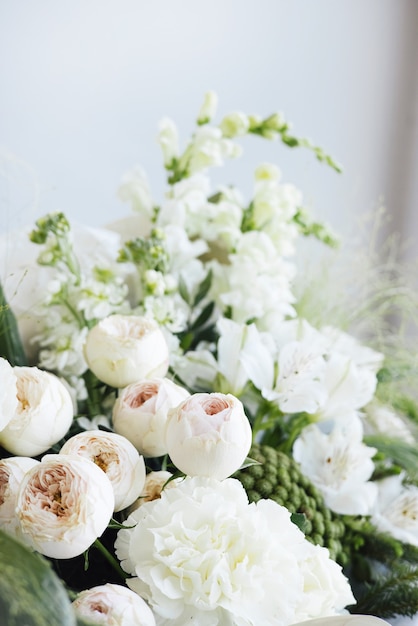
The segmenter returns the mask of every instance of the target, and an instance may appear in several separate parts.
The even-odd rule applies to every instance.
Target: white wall
[[[298,185],[318,215],[343,231],[352,228],[353,216],[369,213],[384,198],[399,227],[410,231],[416,194],[412,172],[417,163],[417,38],[418,4],[415,0],[212,0],[208,3],[192,0],[1,0],[0,13],[0,230],[12,229],[52,210],[63,210],[72,219],[100,225],[126,214],[128,209],[115,198],[121,174],[138,162],[147,170],[157,199],[161,196],[163,179],[160,155],[155,139],[158,120],[166,114],[174,119],[183,133],[188,133],[206,89],[216,89],[220,98],[220,115],[235,109],[266,115],[280,108],[293,123],[296,134],[309,136],[337,157],[346,170],[342,176],[317,163],[311,154],[252,139],[244,140],[246,158],[215,174],[215,179],[238,184],[247,193],[251,188],[251,170],[261,160],[274,160],[281,166],[285,179]]]

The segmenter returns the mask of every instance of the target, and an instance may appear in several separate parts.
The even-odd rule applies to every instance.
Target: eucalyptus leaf
[[[0,613],[2,626],[76,626],[77,622],[69,597],[62,583],[53,570],[51,564],[43,557],[31,551],[12,537],[0,530]]]

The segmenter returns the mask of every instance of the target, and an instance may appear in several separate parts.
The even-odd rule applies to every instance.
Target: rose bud
[[[0,460],[0,527],[8,533],[21,539],[20,534],[20,525],[15,512],[20,485],[24,476],[27,471],[40,462],[29,457],[10,457],[5,459]]]
[[[166,435],[167,450],[171,459],[178,469],[191,476],[206,476],[222,480],[238,470],[247,456],[251,446],[252,438],[252,431],[241,402],[231,394],[211,393],[196,393],[170,412],[167,424]]]
[[[108,626],[155,626],[155,619],[151,610],[144,600],[136,593],[126,587],[115,584],[109,583],[82,591],[72,603],[76,616],[87,621],[92,624],[104,624]]]
[[[69,439],[60,450],[60,454],[72,454],[79,455],[92,461],[105,472],[112,485],[115,498],[115,511],[119,511],[127,507],[135,501],[142,491],[145,481],[146,470],[144,460],[133,445],[126,438],[115,433],[98,430],[90,430],[77,434]]]
[[[149,318],[135,316],[111,315],[101,321],[89,331],[84,348],[85,357],[89,367],[99,380],[113,387],[119,388],[124,387],[136,381],[155,376],[165,376],[168,370],[169,354],[168,346],[164,336],[158,324]]]
[[[73,419],[73,404],[70,393],[64,383],[53,374],[40,370],[36,367],[13,367],[16,378],[18,406],[12,418],[5,428],[0,433],[0,444],[8,451],[15,455],[28,456],[36,456],[46,451],[66,434],[70,427]]]
[[[176,407],[190,395],[188,391],[166,378],[154,378],[149,380],[139,381],[128,386],[121,391],[114,405],[112,418],[114,430],[128,439],[145,457],[158,457],[167,453],[165,442],[165,433],[168,411]]]
[[[112,485],[104,472],[94,462],[79,456],[56,454],[43,457],[42,461],[27,472],[23,478],[19,492],[16,511],[21,527],[25,542],[35,550],[48,557],[62,559],[73,558],[83,553],[106,529],[114,510],[114,498]]]
[[[10,363],[5,359],[0,357],[0,378],[1,382],[0,391],[0,430],[4,429],[10,421],[18,408],[17,389],[17,383],[16,376]]]

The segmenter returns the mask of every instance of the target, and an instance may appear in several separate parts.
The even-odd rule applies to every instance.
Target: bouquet
[[[122,181],[118,197],[132,206],[132,215],[102,229],[71,224],[61,212],[40,218],[30,232],[14,234],[13,243],[20,260],[2,281],[0,316],[0,550],[3,566],[0,576],[0,602],[9,624],[223,625],[288,625],[315,619],[362,613],[388,619],[418,613],[418,484],[416,440],[417,405],[413,393],[416,357],[402,340],[403,313],[416,304],[394,262],[373,266],[359,276],[359,290],[345,299],[332,297],[341,287],[303,275],[296,264],[299,241],[309,236],[332,250],[339,244],[336,235],[304,206],[302,192],[282,179],[277,165],[263,162],[255,169],[253,196],[246,200],[235,186],[212,188],[208,170],[241,155],[240,138],[247,134],[310,150],[317,159],[339,172],[340,166],[316,144],[295,136],[280,112],[264,118],[235,111],[214,124],[218,97],[209,91],[198,114],[196,128],[182,149],[174,122],[162,119],[158,133],[168,184],[161,201],[154,200],[143,168],[135,167]],[[400,328],[393,330],[395,311]]]

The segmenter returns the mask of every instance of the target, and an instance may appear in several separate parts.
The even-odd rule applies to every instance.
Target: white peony
[[[144,600],[131,590],[121,585],[107,583],[107,584],[87,589],[78,594],[72,605],[78,618],[84,619],[93,624],[103,624],[107,626],[155,626],[156,622],[152,612]]]
[[[166,431],[166,443],[167,451],[172,461],[178,469],[191,476],[204,476],[216,478],[222,480],[238,470],[246,458],[251,447],[252,435],[251,427],[241,402],[231,394],[211,393],[197,393],[184,401],[169,413]]]
[[[15,513],[19,489],[24,475],[27,471],[40,462],[29,457],[11,457],[0,460],[0,528],[13,535],[20,538],[20,525]]]
[[[16,411],[6,427],[0,433],[0,443],[3,447],[14,455],[29,456],[36,456],[46,451],[66,434],[70,427],[73,419],[73,404],[71,396],[66,386],[54,375],[34,367],[13,367],[16,380],[18,405]]]
[[[136,447],[139,452],[147,457],[157,457],[167,453],[165,441],[165,430],[169,411],[176,407],[190,395],[188,391],[166,378],[155,378],[141,381],[131,384],[121,390],[114,405],[112,417],[114,430],[128,439]]]
[[[151,319],[130,315],[112,315],[102,320],[88,332],[84,348],[85,357],[89,367],[99,380],[113,387],[124,387],[138,380],[155,376],[164,376],[168,369],[168,363],[169,353],[167,344],[159,325]]]
[[[115,498],[115,512],[123,510],[133,503],[141,493],[145,482],[145,465],[144,460],[130,441],[124,437],[116,433],[99,430],[89,430],[78,434],[68,439],[61,449],[59,454],[73,454],[81,456],[92,461],[105,472],[112,485]]]
[[[116,542],[116,552],[124,569],[135,577],[128,579],[129,586],[136,591],[151,605],[160,626],[183,626],[187,623],[218,625],[263,626],[286,626],[295,622],[300,608],[309,600],[310,584],[307,575],[307,560],[312,559],[312,549],[302,533],[290,520],[290,512],[271,500],[263,500],[249,505],[246,493],[240,482],[234,479],[219,481],[201,477],[183,479],[175,488],[164,490],[160,499],[147,503],[137,509],[125,522],[133,528],[120,530]],[[354,600],[348,583],[338,566],[330,560],[326,549],[319,548],[329,568],[328,581],[325,573],[319,575],[315,585],[328,599],[319,606],[311,606],[309,617],[321,617],[323,606],[335,613]]]
[[[370,481],[374,468],[372,457],[376,454],[376,449],[368,446],[362,442],[362,430],[359,418],[354,417],[352,422],[347,422],[342,426],[337,426],[329,433],[322,432],[318,426],[314,424],[304,428],[301,434],[296,440],[293,447],[293,456],[300,465],[303,472],[321,492],[328,507],[337,513],[352,515],[369,515],[377,498],[377,487],[375,483]]]
[[[114,510],[114,497],[112,485],[105,473],[93,462],[83,457],[59,454],[46,456],[24,475],[19,491],[16,512],[25,541],[35,550],[48,557],[62,559],[72,558],[81,554],[105,531]]]
[[[0,358],[0,431],[5,428],[12,418],[18,408],[17,387],[17,380],[13,368],[7,360],[1,357]]]

